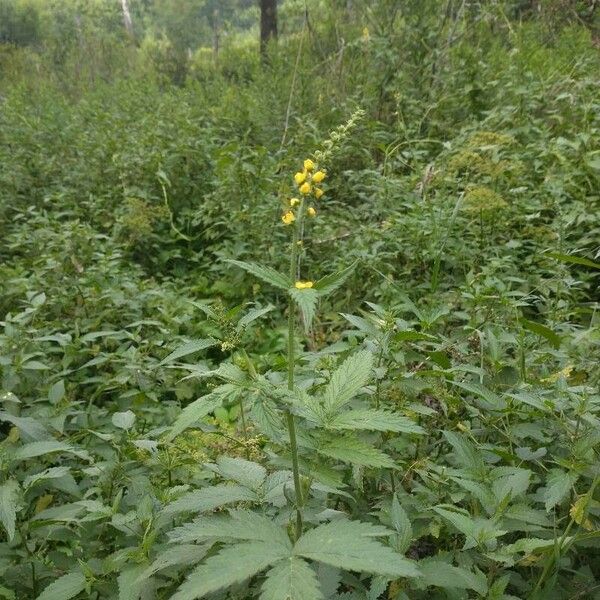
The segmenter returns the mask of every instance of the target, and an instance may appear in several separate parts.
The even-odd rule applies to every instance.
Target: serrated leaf
[[[254,275],[263,281],[281,289],[289,289],[293,283],[284,275],[272,268],[253,263],[234,260],[229,260],[225,261],[231,264],[235,265]]]
[[[224,478],[235,481],[245,487],[256,490],[262,486],[267,475],[266,469],[260,464],[236,457],[221,456],[217,458],[218,470]]]
[[[151,576],[145,578],[143,575],[146,569],[144,565],[136,565],[129,568],[124,568],[120,573],[117,580],[119,589],[118,600],[139,600],[146,597],[148,590],[154,588]]]
[[[210,548],[210,544],[205,546],[197,544],[181,544],[169,548],[157,556],[157,557],[138,577],[139,580],[147,579],[157,572],[170,567],[177,566],[183,566],[199,562],[206,554]]]
[[[3,411],[0,411],[0,421],[5,421],[9,422],[19,429],[22,435],[22,439],[27,442],[32,441],[40,441],[48,439],[51,439],[51,435],[43,424],[31,417],[23,417],[15,416]]]
[[[422,580],[426,585],[447,588],[472,590],[482,595],[486,594],[488,589],[485,577],[480,576],[461,567],[457,567],[440,560],[432,559],[427,559],[419,562],[419,567],[422,573]]]
[[[274,309],[273,305],[269,304],[269,305],[263,308],[254,308],[250,310],[238,321],[237,325],[237,329],[239,330],[247,326],[251,323]]]
[[[357,521],[333,521],[310,530],[301,537],[294,547],[292,554],[352,571],[364,572],[396,577],[419,577],[419,571],[413,562],[396,553],[390,548],[375,540],[374,536],[382,535],[386,533],[385,529]]]
[[[332,429],[345,430],[363,430],[399,432],[417,434],[423,434],[425,430],[407,417],[383,410],[367,409],[363,410],[359,409],[337,414],[332,420],[328,422],[328,427]]]
[[[594,525],[587,516],[587,509],[590,499],[589,494],[584,495],[579,497],[571,507],[569,513],[573,521],[585,529],[591,531],[594,529]]]
[[[546,486],[543,491],[543,497],[545,504],[546,511],[549,512],[555,506],[567,497],[577,477],[567,472],[557,469],[551,469],[546,477]]]
[[[444,431],[443,435],[451,445],[458,461],[461,466],[468,468],[480,475],[485,473],[486,469],[481,454],[473,444],[466,437],[455,432]]]
[[[556,350],[561,346],[562,338],[551,329],[543,324],[521,318],[520,321],[524,328],[547,340]]]
[[[42,593],[38,596],[36,600],[69,600],[77,595],[85,589],[86,583],[86,578],[81,572],[72,572],[64,575],[46,587]]]
[[[596,269],[600,269],[600,263],[591,260],[584,257],[573,255],[557,253],[547,253],[544,255],[563,262],[585,266],[587,266]]]
[[[166,441],[171,441],[186,429],[213,411],[222,404],[222,397],[217,394],[209,394],[196,400],[184,408],[173,424],[170,431],[165,437]]]
[[[479,517],[473,517],[466,511],[452,508],[452,511],[442,506],[437,506],[432,509],[439,514],[452,524],[455,528],[466,536],[466,540],[463,549],[468,549],[481,544],[486,544],[507,533],[506,531],[497,529],[494,521]]]
[[[356,438],[343,437],[339,437],[318,448],[318,452],[328,457],[357,465],[381,468],[394,468],[396,463],[387,455],[371,445],[367,444]]]
[[[262,586],[260,600],[324,600],[315,571],[302,559],[295,557],[291,557],[279,563],[268,571],[265,581]]]
[[[187,493],[164,508],[161,514],[171,517],[177,514],[188,512],[204,512],[239,501],[256,501],[257,497],[255,493],[247,488],[238,485],[220,484],[219,485],[203,488]]]
[[[175,361],[183,357],[211,347],[217,344],[218,340],[211,338],[204,339],[192,340],[180,346],[172,352],[159,363],[161,366]]]
[[[227,547],[194,570],[171,598],[171,600],[193,600],[243,581],[249,578],[273,564],[290,555],[282,546],[259,541],[251,541]]]
[[[309,331],[315,314],[318,298],[318,293],[313,288],[307,288],[301,289],[291,288],[288,290],[290,296],[301,311],[305,331]]]
[[[20,488],[18,482],[13,479],[9,479],[0,486],[0,521],[6,531],[9,540],[13,539],[15,534],[16,518],[18,507],[20,492]]]
[[[323,398],[324,404],[330,413],[334,413],[350,401],[370,379],[373,366],[373,355],[367,351],[359,351],[347,358],[334,372],[323,393]]]
[[[54,440],[48,440],[46,441],[32,442],[19,447],[15,452],[13,457],[17,460],[25,460],[57,452],[68,452],[86,460],[90,459],[89,455],[86,451],[78,449],[67,443]]]
[[[397,548],[399,552],[405,552],[409,547],[412,540],[413,533],[410,521],[406,512],[402,507],[398,499],[396,494],[394,494],[391,509],[390,516],[392,525],[397,533]]]
[[[219,515],[202,516],[189,523],[175,529],[168,534],[171,543],[183,543],[209,540],[213,538],[241,541],[262,541],[290,548],[289,539],[284,529],[267,517],[248,510],[231,510],[229,516]]]
[[[341,286],[352,273],[359,261],[355,261],[348,267],[342,270],[326,276],[318,280],[314,285],[314,289],[317,290],[320,296],[326,295],[334,291]]]

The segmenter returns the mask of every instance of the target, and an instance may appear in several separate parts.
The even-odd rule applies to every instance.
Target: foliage
[[[307,1],[280,3],[280,41],[261,64],[258,53],[257,7],[251,1],[130,0],[136,40],[126,36],[117,1],[0,1],[0,162],[0,379],[0,597],[14,600],[256,598],[264,600],[487,599],[597,598],[600,581],[598,458],[600,422],[598,317],[600,146],[597,15],[581,2],[395,2]]]

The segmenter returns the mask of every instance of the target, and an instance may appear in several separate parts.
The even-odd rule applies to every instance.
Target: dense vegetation
[[[482,2],[399,0],[286,0],[279,5],[279,38],[260,59],[255,1],[130,0],[133,35],[123,27],[120,2],[105,0],[0,0],[0,375],[0,598],[19,600],[216,598],[273,600],[600,599],[600,346],[598,285],[600,242],[600,61],[596,3],[567,0]]]

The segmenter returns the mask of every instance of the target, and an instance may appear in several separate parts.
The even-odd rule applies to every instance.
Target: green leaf
[[[164,569],[174,566],[182,566],[196,563],[203,559],[210,548],[210,544],[205,546],[197,544],[180,544],[170,548],[158,555],[156,559],[138,576],[138,580],[142,580],[147,579],[157,572]]]
[[[196,400],[184,408],[173,424],[170,431],[165,437],[166,441],[171,441],[186,429],[213,411],[222,404],[222,397],[218,394],[209,394]]]
[[[302,559],[295,557],[291,557],[271,568],[266,575],[266,579],[262,586],[261,600],[324,600],[315,571]]]
[[[220,456],[217,460],[218,469],[220,473],[224,478],[235,481],[245,487],[255,490],[261,487],[264,482],[267,475],[266,469],[260,464],[236,457]]]
[[[23,441],[40,441],[48,439],[52,437],[44,425],[37,420],[31,417],[21,417],[15,416],[3,411],[0,411],[0,421],[6,421],[11,423],[18,428],[22,435]]]
[[[486,544],[507,533],[506,531],[496,529],[496,525],[494,521],[478,517],[472,517],[467,511],[453,507],[436,506],[432,509],[439,514],[452,524],[455,528],[466,536],[465,544],[463,549],[468,549],[480,544]]]
[[[153,581],[150,576],[144,576],[146,569],[144,565],[134,565],[134,566],[122,569],[117,579],[119,591],[118,600],[137,600],[148,597],[148,591],[154,588]]]
[[[9,479],[0,486],[0,521],[7,533],[9,541],[13,539],[15,534],[16,516],[18,510],[18,506],[20,494],[20,488],[18,482],[13,479]]]
[[[186,512],[206,512],[225,505],[241,501],[257,501],[257,496],[253,491],[238,485],[220,484],[218,485],[199,489],[185,494],[163,509],[162,514],[169,517]]]
[[[345,430],[363,430],[399,432],[417,434],[424,434],[424,429],[407,417],[383,410],[367,409],[362,410],[358,409],[338,414],[332,420],[328,422],[328,427],[332,429]]]
[[[543,498],[545,503],[545,507],[547,512],[566,498],[577,478],[577,476],[559,469],[551,469],[546,476],[546,486],[543,491]]]
[[[86,451],[78,449],[69,444],[55,440],[48,440],[46,441],[32,442],[19,447],[15,452],[13,457],[17,460],[25,460],[52,453],[59,452],[66,452],[74,454],[86,460],[90,459],[89,455]]]
[[[395,468],[395,463],[388,455],[356,438],[344,437],[338,437],[317,449],[320,453],[331,458],[358,465],[379,468]]]
[[[132,428],[134,424],[136,419],[136,415],[131,411],[129,410],[124,412],[117,412],[112,414],[111,420],[112,424],[117,428],[125,430],[128,430]]]
[[[237,329],[239,330],[247,326],[254,321],[262,316],[266,314],[274,309],[273,305],[269,304],[269,305],[263,308],[254,308],[250,310],[238,321],[237,325]]]
[[[228,259],[226,262],[237,266],[256,276],[263,281],[281,289],[289,289],[293,283],[285,276],[272,268],[252,263]]]
[[[373,538],[374,536],[389,535],[390,532],[383,528],[356,521],[341,521],[337,520],[317,527],[304,534],[298,541],[294,547],[292,554],[352,571],[372,573],[394,577],[419,577],[419,572],[415,564]]]
[[[391,509],[390,516],[392,525],[397,533],[397,548],[399,552],[405,552],[409,547],[412,540],[413,533],[411,524],[407,514],[401,505],[396,494],[394,494]]]
[[[333,374],[323,393],[323,398],[325,406],[330,413],[334,413],[350,401],[369,380],[373,366],[373,355],[367,351],[359,351],[347,358],[342,364]]]
[[[289,539],[284,529],[267,517],[248,510],[231,510],[229,516],[216,515],[202,516],[189,523],[175,529],[169,533],[170,543],[182,543],[204,541],[214,538],[241,541],[261,541],[290,548]]]
[[[305,331],[309,331],[316,311],[316,307],[318,299],[318,293],[313,288],[307,288],[301,289],[291,288],[288,290],[290,296],[299,307],[302,315]]]
[[[584,257],[580,257],[575,255],[571,255],[559,253],[548,253],[544,255],[558,260],[558,261],[590,267],[596,269],[600,269],[600,263],[591,260]]]
[[[479,383],[471,382],[448,381],[453,385],[473,394],[484,401],[483,406],[488,410],[501,410],[505,408],[506,404],[499,396]]]
[[[457,460],[461,466],[465,467],[479,474],[485,473],[486,469],[480,452],[466,437],[455,432],[444,431],[443,434],[446,439],[451,445]]]
[[[460,567],[457,567],[437,559],[427,559],[419,562],[419,567],[422,573],[422,580],[426,585],[447,588],[472,590],[482,595],[486,594],[488,590],[485,576],[478,575]]]
[[[521,317],[520,322],[524,328],[549,341],[552,346],[556,349],[559,348],[562,340],[561,337],[552,330],[546,326],[542,324],[522,318]]]
[[[320,297],[328,294],[339,288],[352,273],[358,264],[357,260],[348,267],[342,270],[326,276],[320,279],[314,284],[313,289],[317,290]]]
[[[2,585],[0,585],[0,598],[4,598],[6,600],[15,600],[16,597],[14,591],[11,590],[7,588]]]
[[[171,600],[193,600],[204,597],[208,594],[246,580],[271,565],[289,556],[289,552],[280,546],[260,541],[250,541],[225,548],[218,554],[209,558],[206,562],[195,569],[172,597]]]
[[[52,583],[38,596],[36,600],[69,600],[75,597],[85,589],[86,585],[86,578],[81,572],[72,572],[64,575]]]
[[[161,366],[175,361],[183,357],[208,348],[212,347],[218,343],[218,340],[211,338],[204,339],[192,340],[180,346],[172,352],[159,363]]]

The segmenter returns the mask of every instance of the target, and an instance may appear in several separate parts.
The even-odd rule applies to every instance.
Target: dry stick
[[[295,64],[287,107],[283,134],[280,146],[280,150],[282,149],[285,143],[288,129],[293,95],[296,81],[300,57],[301,55],[306,27],[306,18],[305,18],[302,29]]]

